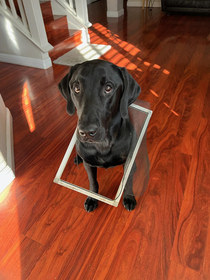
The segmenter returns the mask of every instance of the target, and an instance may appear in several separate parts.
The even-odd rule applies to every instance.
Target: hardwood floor
[[[14,127],[14,145],[16,172],[16,178],[0,196],[0,280],[50,280],[54,279],[67,280],[99,279],[144,280],[210,280],[210,111],[210,16],[175,14],[167,17],[159,8],[143,12],[141,8],[126,8],[125,15],[117,19],[106,18],[106,2],[102,0],[89,5],[89,19],[93,25],[89,30],[92,43],[111,44],[112,48],[103,58],[121,66],[125,66],[142,88],[140,99],[150,102],[153,113],[147,132],[147,144],[151,168],[148,188],[142,197],[137,197],[137,208],[130,213],[125,210],[121,202],[117,208],[101,203],[96,211],[87,214],[83,207],[85,196],[55,184],[53,180],[75,128],[77,119],[75,115],[71,117],[66,113],[66,103],[58,89],[58,83],[69,70],[67,66],[55,65],[47,70],[43,70],[4,63],[0,63],[0,92],[13,117]],[[106,173],[103,179],[111,185],[117,185],[121,174],[121,168],[114,173]],[[87,178],[82,175],[78,180],[83,184],[87,184]],[[65,176],[74,177],[76,173],[68,171],[68,166]],[[107,194],[113,195],[113,190],[109,187]]]

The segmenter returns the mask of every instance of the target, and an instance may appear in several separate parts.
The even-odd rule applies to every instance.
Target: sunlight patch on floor
[[[33,115],[32,109],[31,102],[29,94],[29,91],[27,82],[25,82],[23,87],[22,102],[23,109],[26,117],[26,119],[31,133],[32,132],[35,130],[35,125]]]
[[[80,44],[80,45],[76,47],[67,53],[52,62],[56,64],[57,64],[73,66],[73,65],[87,61],[97,59],[111,49],[111,47],[110,45],[92,44]]]

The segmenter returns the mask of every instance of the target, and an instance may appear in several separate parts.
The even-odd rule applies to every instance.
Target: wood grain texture
[[[208,232],[209,210],[209,199],[210,195],[209,186],[209,182],[210,178],[209,173],[210,160],[209,137],[207,121],[202,118],[197,133],[197,144],[195,148],[189,173],[188,181],[186,187],[184,198],[177,228],[177,232],[174,243],[171,259],[177,262],[183,263],[183,265],[187,266],[197,271],[202,272],[206,247],[206,243]]]
[[[206,247],[205,255],[204,259],[203,272],[203,278],[204,280],[208,280],[210,273],[210,223],[209,221],[208,229],[208,233]]]
[[[177,263],[175,263],[171,261],[170,264],[169,273],[167,279],[170,280],[178,280],[182,279],[187,280],[201,280],[203,275],[187,267]]]
[[[100,0],[88,6],[89,18],[93,25],[89,30],[91,43],[109,44],[113,47],[102,58],[126,68],[142,88],[140,99],[150,102],[153,113],[147,132],[147,146],[151,166],[149,184],[143,196],[137,197],[137,208],[131,212],[126,211],[121,202],[117,208],[101,203],[93,213],[86,213],[84,209],[85,196],[53,183],[54,178],[76,126],[77,117],[68,115],[66,111],[66,102],[58,90],[58,83],[69,72],[69,67],[54,64],[50,69],[43,70],[4,63],[0,63],[0,92],[6,105],[12,113],[14,126],[14,145],[16,172],[16,178],[0,196],[0,280],[54,280],[112,279],[127,280],[210,280],[210,207],[209,175],[210,165],[210,69],[209,65],[210,49],[210,20],[208,16],[178,14],[169,16],[164,15],[159,8],[143,12],[141,8],[125,8],[125,15],[117,19],[106,18],[106,0]],[[114,196],[122,175],[122,167],[99,171],[99,179],[101,183],[100,193],[110,197]],[[62,178],[87,188],[88,184],[87,176],[82,165],[73,165],[73,154],[63,174]],[[81,41],[77,39],[60,43],[49,53],[53,60],[68,51]],[[45,8],[45,17],[51,16],[48,7]]]

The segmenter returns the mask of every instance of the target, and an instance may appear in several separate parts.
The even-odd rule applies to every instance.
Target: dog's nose
[[[97,128],[93,128],[89,129],[84,129],[86,130],[82,129],[79,129],[79,133],[81,137],[91,137],[91,138],[95,136],[97,133]]]

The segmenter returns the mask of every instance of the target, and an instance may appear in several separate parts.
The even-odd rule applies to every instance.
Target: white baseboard
[[[137,0],[139,1],[128,1],[127,4],[128,7],[142,7],[143,5],[143,1],[141,0]],[[153,7],[161,7],[161,1],[155,0],[153,4]],[[145,1],[145,6],[146,4],[146,0]]]
[[[0,61],[3,62],[15,64],[31,67],[33,67],[43,69],[47,69],[51,67],[52,65],[51,59],[49,57],[45,59],[39,59],[27,57],[20,56],[16,55],[12,55],[8,54],[0,53]]]
[[[122,9],[118,11],[107,11],[107,17],[110,17],[117,18],[123,15],[124,13],[124,9]]]

